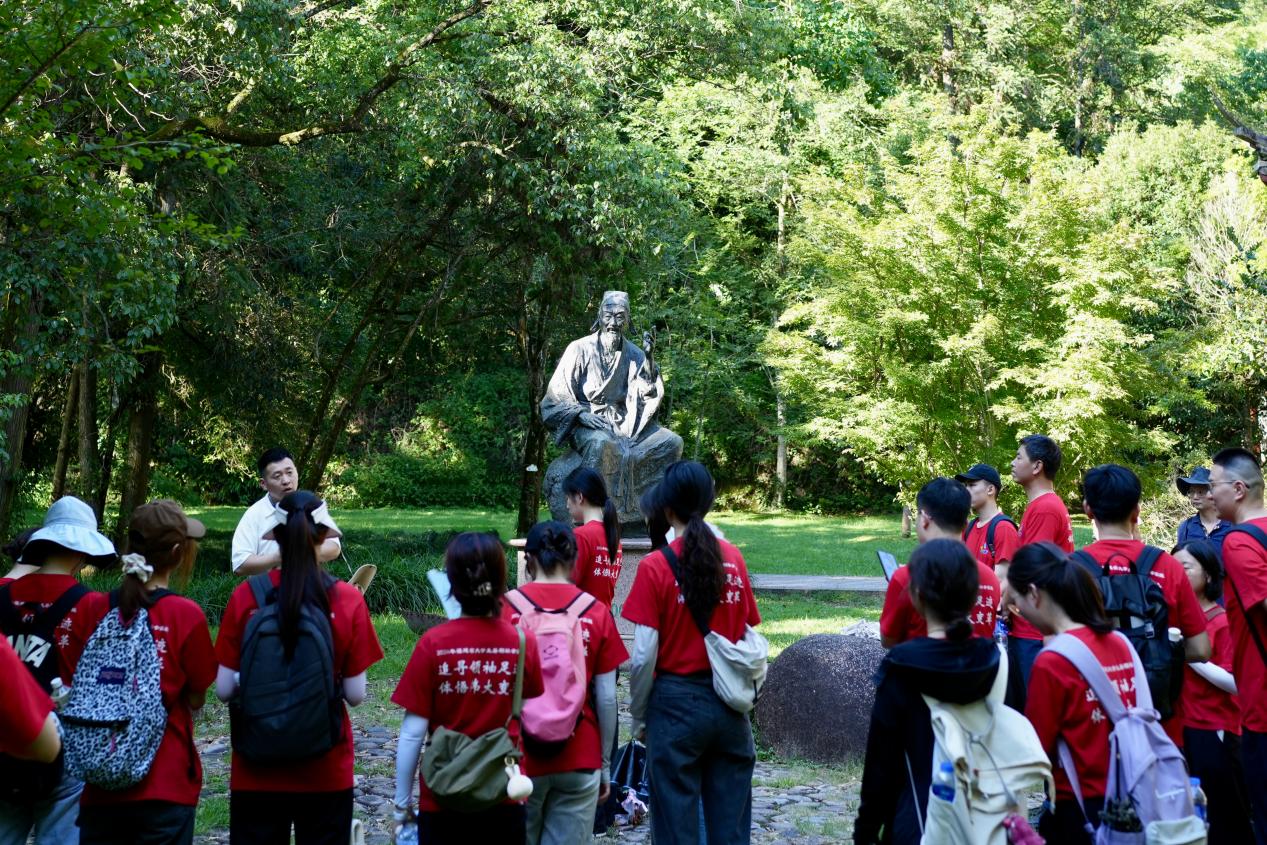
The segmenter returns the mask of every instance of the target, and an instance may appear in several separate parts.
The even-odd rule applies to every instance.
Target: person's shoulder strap
[[[524,672],[526,644],[526,636],[524,630],[516,626],[518,642],[516,670],[513,693],[511,719],[520,719],[522,708],[523,676]]]
[[[16,626],[20,619],[20,617],[12,601],[10,583],[0,587],[0,631],[6,631]]]
[[[530,609],[542,610],[539,606],[518,587],[505,593],[504,597],[514,610],[522,615]]]
[[[69,614],[79,601],[91,591],[81,583],[76,583],[65,591],[49,608],[40,614],[40,619],[50,619],[59,621]]]
[[[568,605],[564,610],[568,615],[571,625],[575,625],[579,624],[581,619],[593,608],[597,601],[594,597],[582,590]]]
[[[1104,568],[1087,550],[1083,549],[1074,552],[1070,555],[1070,559],[1087,569],[1094,576],[1099,576],[1104,574]]]
[[[966,542],[971,533],[978,523],[978,518],[974,517],[968,524],[964,530],[961,538]]]
[[[1267,533],[1257,526],[1251,523],[1243,523],[1234,526],[1228,530],[1228,534],[1237,533],[1242,533],[1248,535],[1254,540],[1267,552]]]
[[[1139,575],[1146,576],[1150,574],[1153,567],[1163,554],[1163,550],[1157,547],[1149,545],[1145,545],[1144,549],[1136,561],[1136,570]]]
[[[676,581],[680,585],[682,580],[680,572],[680,561],[676,553],[672,548],[670,544],[667,544],[659,550],[665,559]]]
[[[994,515],[988,524],[986,534],[986,542],[989,552],[992,557],[995,555],[995,537],[998,524],[1002,521],[1009,523],[1016,529],[1016,523],[1009,517],[1002,513]]]
[[[258,609],[263,609],[271,603],[271,599],[275,594],[270,574],[266,572],[248,577],[248,582],[256,602]]]
[[[671,570],[680,592],[682,589],[682,580],[680,568],[680,560],[670,545],[666,545],[660,549],[663,554]],[[706,637],[710,631],[708,624],[701,622],[687,607],[687,612],[694,622],[701,635]]]
[[[1267,651],[1254,620],[1240,595],[1236,579],[1228,569],[1226,580],[1231,586],[1252,637],[1263,663],[1267,667]],[[1229,530],[1228,535],[1235,533],[1242,533],[1249,536],[1267,552],[1267,533],[1263,532],[1259,527],[1250,523],[1243,523],[1235,526]]]

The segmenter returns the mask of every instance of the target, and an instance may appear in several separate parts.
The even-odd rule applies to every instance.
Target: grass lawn
[[[742,550],[751,572],[769,574],[838,575],[880,575],[876,550],[887,550],[904,562],[916,545],[915,537],[902,538],[899,514],[867,516],[821,516],[785,513],[718,512],[711,520]],[[345,548],[350,567],[371,561],[382,566],[385,559],[408,559],[440,553],[439,542],[449,534],[465,530],[496,531],[504,540],[514,536],[515,513],[509,511],[445,508],[409,510],[395,509],[335,510],[335,517],[346,534]],[[202,553],[203,569],[225,570],[233,531],[244,508],[219,506],[190,509],[190,513],[206,523],[209,534]],[[1091,543],[1091,528],[1080,515],[1074,521],[1076,546]]]

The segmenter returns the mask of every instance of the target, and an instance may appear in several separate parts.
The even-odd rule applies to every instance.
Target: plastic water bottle
[[[939,769],[934,775],[931,787],[933,795],[948,802],[953,802],[955,794],[955,783],[954,768],[951,762],[947,761],[941,763]]]
[[[1199,777],[1190,777],[1190,784],[1193,797],[1194,809],[1196,814],[1203,822],[1207,822],[1207,816],[1208,806],[1207,797],[1201,786],[1201,782]]]
[[[1006,622],[1001,617],[997,618],[994,633],[994,639],[996,643],[1006,648],[1008,640],[1008,630]]]
[[[55,677],[51,683],[50,696],[53,702],[55,709],[60,710],[68,698],[70,693],[70,688],[64,684],[60,677]]]
[[[416,822],[410,821],[403,824],[396,829],[395,836],[395,840],[396,845],[419,845],[419,830]]]

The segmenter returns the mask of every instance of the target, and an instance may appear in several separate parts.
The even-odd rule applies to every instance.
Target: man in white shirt
[[[285,449],[279,447],[267,450],[259,459],[260,484],[266,495],[250,507],[242,517],[235,531],[232,543],[231,560],[233,572],[244,577],[268,571],[281,563],[280,549],[276,541],[262,538],[274,524],[273,514],[277,503],[285,496],[298,488],[298,475],[293,456]],[[338,536],[329,536],[317,550],[318,560],[324,562],[338,557],[342,551]]]

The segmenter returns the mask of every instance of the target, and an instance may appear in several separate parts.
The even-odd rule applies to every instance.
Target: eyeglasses
[[[1234,484],[1239,482],[1244,483],[1237,479],[1235,480],[1229,480],[1213,481],[1209,482],[1209,486],[1213,487],[1212,486],[1220,484]]]

